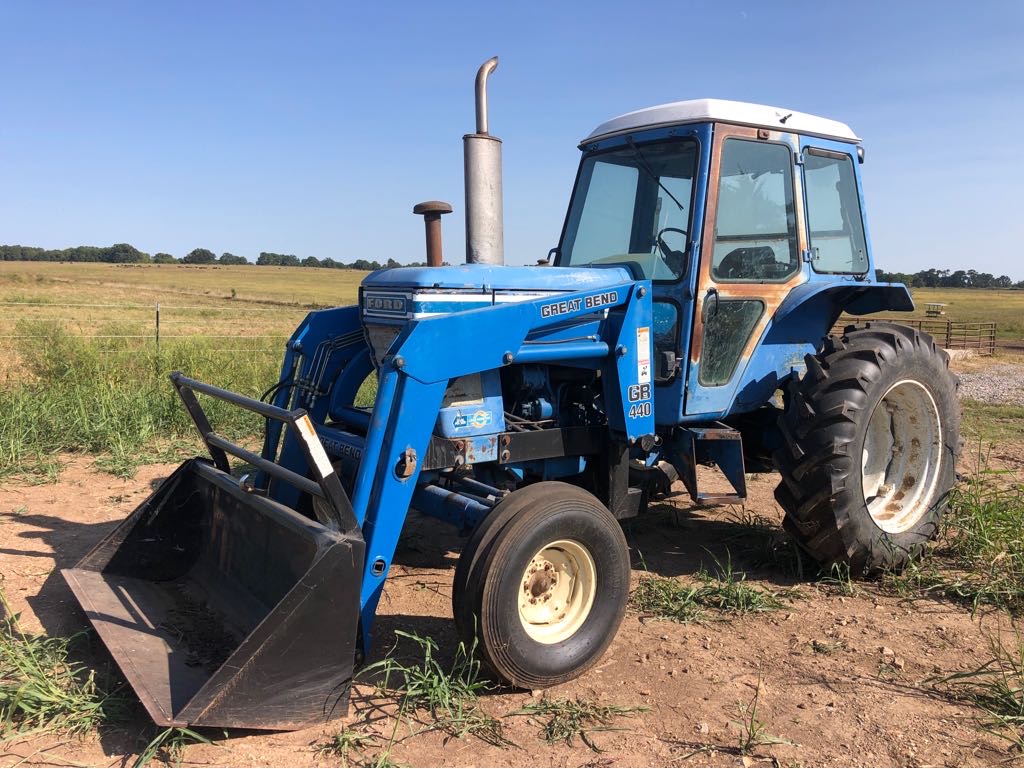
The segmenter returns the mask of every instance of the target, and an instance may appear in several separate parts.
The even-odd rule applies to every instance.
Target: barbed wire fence
[[[48,324],[81,339],[135,342],[140,350],[148,347],[159,354],[162,345],[182,340],[211,342],[210,353],[239,353],[280,356],[292,331],[309,310],[301,307],[268,307],[151,303],[64,303],[21,301],[0,301],[0,348],[12,349],[30,340],[48,340],[53,333],[41,326]]]

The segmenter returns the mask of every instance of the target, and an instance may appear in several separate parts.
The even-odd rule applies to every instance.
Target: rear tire
[[[480,525],[461,554],[453,588],[453,608],[459,635],[502,680],[520,688],[546,688],[576,678],[598,660],[612,640],[624,615],[629,585],[630,568],[626,541],[618,522],[596,498],[580,488],[562,482],[542,482],[512,493]]]
[[[786,513],[784,525],[808,553],[823,564],[847,564],[854,575],[901,568],[937,534],[941,515],[954,482],[959,440],[958,380],[948,369],[948,357],[928,334],[897,324],[874,322],[846,328],[842,335],[828,337],[820,354],[806,357],[807,373],[799,380],[789,381],[786,407],[779,421],[784,444],[773,459],[783,479],[774,495]]]

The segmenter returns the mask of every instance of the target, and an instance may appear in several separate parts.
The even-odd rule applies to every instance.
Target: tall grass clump
[[[687,582],[668,577],[645,576],[630,596],[630,604],[643,615],[684,623],[703,619],[708,609],[721,615],[742,615],[779,610],[786,605],[785,601],[799,596],[798,592],[791,589],[769,590],[754,586],[746,581],[746,574],[733,569],[730,558],[724,565],[716,561],[717,573],[712,574],[704,568],[695,575],[695,581]]]
[[[480,707],[479,696],[492,686],[483,674],[474,649],[468,649],[463,643],[459,644],[450,663],[445,665],[438,656],[438,645],[432,638],[419,636],[415,633],[395,630],[397,637],[410,641],[418,647],[417,655],[408,663],[391,654],[363,669],[362,676],[376,678],[379,693],[398,697],[399,712],[394,728],[403,717],[417,714],[424,726],[423,731],[439,730],[453,737],[474,736],[494,746],[501,747],[507,744],[500,721],[484,712]],[[393,732],[390,744],[396,739]]]
[[[891,583],[903,594],[924,592],[967,604],[974,610],[983,605],[1004,609],[1016,614],[1024,613],[1024,486],[1009,472],[983,469],[961,482],[952,493],[939,538],[923,560],[908,567],[902,574],[889,576]]]
[[[24,633],[4,594],[0,590],[0,745],[18,736],[55,731],[77,734],[85,732],[100,724],[107,718],[113,700],[98,687],[93,673],[80,664],[69,661],[68,648],[74,639]]]
[[[218,348],[238,346],[239,341],[198,338],[167,340],[158,352],[152,341],[126,338],[89,339],[71,334],[58,324],[22,322],[18,334],[46,339],[26,339],[17,351],[19,366],[8,374],[0,393],[0,477],[18,473],[37,473],[58,452],[84,452],[108,456],[114,465],[130,469],[146,449],[158,441],[195,439],[194,427],[167,377],[170,371],[180,370],[193,377],[257,398],[277,380],[281,357],[260,352],[221,352]],[[208,398],[202,401],[217,432],[234,439],[261,433],[262,423],[257,415]],[[124,329],[109,327],[98,333],[115,335]]]
[[[933,687],[952,701],[969,703],[981,709],[985,715],[983,725],[986,730],[1009,743],[1011,748],[1019,752],[1024,751],[1024,640],[1018,635],[1014,635],[1014,643],[1007,645],[997,635],[989,638],[991,657],[978,667],[931,679]]]

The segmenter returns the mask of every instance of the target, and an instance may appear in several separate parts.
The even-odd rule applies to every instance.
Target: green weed
[[[762,681],[759,677],[753,698],[749,703],[740,703],[737,707],[739,720],[730,722],[739,729],[738,746],[739,753],[744,756],[751,755],[758,747],[782,744],[793,745],[791,741],[773,735],[768,732],[768,725],[758,717],[758,711],[762,689]]]
[[[981,709],[985,714],[984,729],[1005,741],[1018,751],[1024,751],[1024,639],[1015,635],[1015,643],[1009,649],[996,637],[989,638],[991,658],[973,670],[964,671],[931,680],[932,685],[945,696],[956,701],[968,702]]]
[[[509,744],[504,736],[501,722],[485,713],[479,705],[479,695],[491,686],[481,674],[480,663],[472,650],[459,643],[450,667],[446,667],[435,657],[438,647],[434,639],[421,637],[414,633],[395,630],[396,635],[413,642],[418,648],[418,658],[406,664],[391,654],[383,659],[364,668],[364,675],[376,677],[379,693],[397,695],[399,703],[399,716],[396,720],[396,726],[403,716],[412,716],[419,712],[427,714],[422,731],[439,730],[453,737],[474,736],[492,745],[503,746]],[[394,742],[393,732],[388,751]]]
[[[732,508],[730,519],[738,525],[737,532],[726,540],[730,548],[741,556],[744,562],[759,568],[770,568],[790,578],[803,579],[808,568],[814,568],[810,563],[805,565],[803,553],[793,538],[774,521],[747,508],[741,506]]]
[[[80,664],[70,661],[68,650],[75,637],[63,638],[29,634],[23,631],[4,594],[0,589],[0,744],[16,736],[56,731],[81,734],[104,722],[117,703],[115,699],[97,685],[94,673]]]
[[[140,754],[132,766],[136,768],[148,766],[150,761],[157,758],[166,764],[180,765],[184,757],[185,748],[191,744],[213,744],[212,740],[188,728],[171,727],[166,729],[153,738]]]
[[[1024,488],[1012,474],[1003,471],[983,470],[962,481],[952,492],[939,539],[931,545],[923,558],[909,565],[902,573],[887,575],[886,584],[903,596],[932,595],[963,603],[975,611],[981,606],[993,606],[1018,614],[1024,611]]]
[[[370,749],[380,747],[379,741],[376,735],[362,733],[346,728],[327,741],[316,745],[316,756],[335,756],[341,759],[343,768],[349,766],[350,756],[355,756],[359,765],[366,765],[370,763],[368,753]],[[379,765],[375,757],[374,764]]]
[[[717,575],[704,570],[695,575],[696,583],[687,583],[671,578],[650,576],[643,578],[631,597],[631,604],[642,613],[679,622],[690,622],[701,618],[709,608],[721,614],[744,615],[749,613],[773,611],[785,607],[784,601],[799,595],[795,590],[769,591],[746,583],[746,574],[733,569],[730,559],[725,565],[719,564]]]
[[[817,581],[819,585],[824,586],[833,592],[845,596],[854,596],[857,592],[857,587],[852,577],[849,564],[843,563],[831,563],[826,573],[823,566]]]
[[[550,700],[545,698],[539,702],[529,704],[512,715],[529,715],[539,722],[541,735],[546,742],[553,743],[562,742],[571,746],[577,737],[594,752],[602,752],[591,736],[594,732],[620,731],[624,728],[612,725],[615,719],[624,716],[632,716],[641,712],[646,712],[647,708],[639,707],[624,707],[612,705],[599,705],[592,701],[579,698],[575,700],[563,699]]]

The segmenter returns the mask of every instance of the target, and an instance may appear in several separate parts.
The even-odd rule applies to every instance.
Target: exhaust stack
[[[466,263],[504,264],[501,144],[501,140],[489,134],[486,86],[489,75],[497,68],[498,59],[495,55],[479,68],[475,81],[476,133],[464,135],[465,210],[466,232]]]
[[[414,205],[413,214],[424,216],[426,243],[426,258],[428,266],[438,267],[443,265],[441,229],[441,216],[453,212],[452,205],[442,201],[427,201]]]

